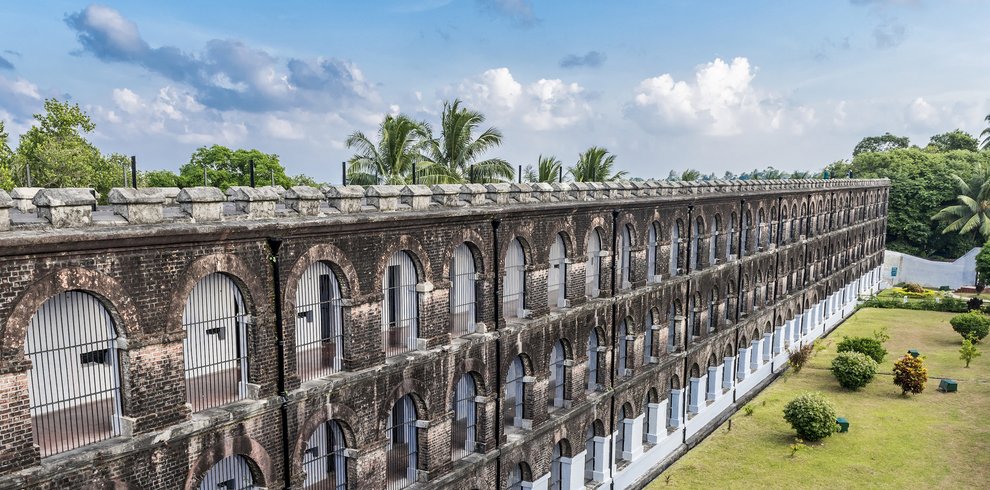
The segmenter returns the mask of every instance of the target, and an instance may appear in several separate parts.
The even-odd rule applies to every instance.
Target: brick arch
[[[136,487],[125,481],[122,481],[118,479],[104,479],[97,481],[92,481],[86,484],[81,487],[82,490],[134,490]]]
[[[471,251],[474,257],[476,273],[485,273],[486,261],[485,250],[489,249],[485,246],[486,240],[474,229],[465,228],[460,230],[447,244],[443,249],[442,272],[442,276],[445,281],[449,281],[451,276],[450,265],[454,252],[455,248],[462,244],[466,244]]]
[[[426,420],[430,419],[429,405],[426,400],[430,399],[430,391],[426,385],[418,380],[407,377],[404,377],[402,381],[395,386],[388,395],[384,397],[377,413],[379,414],[378,429],[378,434],[385,434],[388,421],[388,416],[394,404],[407,395],[411,395],[415,407],[417,419],[422,420]]]
[[[500,245],[499,255],[500,259],[499,261],[503,268],[506,261],[506,257],[510,245],[513,240],[518,240],[523,250],[525,265],[530,266],[539,263],[535,260],[531,238],[519,233],[513,233],[507,236],[505,240]]]
[[[198,487],[202,478],[208,470],[221,460],[230,456],[239,455],[245,458],[251,468],[252,475],[257,486],[264,487],[270,487],[269,483],[275,484],[272,475],[272,463],[269,454],[259,442],[248,436],[225,437],[216,441],[205,450],[197,459],[194,464],[190,465],[185,485],[185,490],[194,490]]]
[[[295,296],[299,278],[312,265],[319,262],[327,263],[336,276],[341,288],[341,295],[345,298],[361,297],[362,293],[358,279],[358,275],[354,266],[341,250],[332,244],[317,244],[312,246],[299,256],[289,271],[286,279],[283,306],[283,311],[291,311]]]
[[[177,275],[180,281],[173,291],[166,323],[167,332],[182,332],[182,317],[188,297],[196,285],[205,277],[214,273],[221,273],[232,279],[239,288],[248,311],[253,315],[259,315],[258,307],[263,298],[267,298],[269,290],[265,287],[265,283],[259,275],[257,268],[252,268],[237,255],[217,253],[201,257],[189,264],[183,272]]]
[[[640,226],[638,226],[638,222],[631,212],[622,212],[619,217],[616,229],[623,234],[626,226],[630,227],[630,233],[633,243],[629,244],[630,247],[637,246],[647,242],[646,238]]]
[[[393,254],[400,251],[404,251],[408,253],[416,269],[418,282],[433,282],[433,269],[427,251],[419,240],[409,235],[401,235],[390,243],[386,245],[384,252],[379,259],[376,267],[375,280],[374,284],[378,285],[382,284],[382,280],[389,260]]]
[[[48,299],[60,293],[71,291],[80,291],[93,295],[104,305],[110,314],[118,331],[118,335],[135,336],[142,333],[136,304],[123,286],[112,277],[96,270],[79,267],[71,267],[56,270],[38,278],[14,300],[15,305],[0,332],[5,356],[9,352],[12,357],[22,355],[28,325],[35,314]]]
[[[321,425],[329,421],[336,421],[344,434],[345,442],[345,447],[354,448],[362,446],[364,441],[358,442],[358,434],[354,431],[354,427],[360,427],[361,417],[348,406],[341,403],[328,403],[316,410],[300,424],[297,437],[293,448],[291,465],[292,474],[297,475],[303,472],[302,463],[307,441],[312,433]],[[374,438],[365,436],[365,441],[369,441]]]
[[[611,250],[611,240],[607,239],[611,234],[607,231],[610,227],[606,221],[606,218],[600,215],[591,217],[590,222],[581,244],[582,248],[581,253],[587,255],[588,240],[592,230],[598,230],[601,241],[601,250]]]
[[[467,374],[471,376],[475,383],[477,393],[489,393],[489,386],[483,374],[487,371],[485,363],[478,357],[471,357],[462,360],[452,372],[453,375],[447,384],[445,400],[450,401],[454,399],[457,384],[463,375]]]

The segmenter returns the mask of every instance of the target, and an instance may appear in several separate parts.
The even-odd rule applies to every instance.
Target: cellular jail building
[[[86,189],[16,189],[0,198],[0,488],[177,489],[309,488],[326,489],[382,488],[555,489],[640,487],[723,421],[785,368],[789,351],[824,334],[852,312],[859,297],[876,290],[882,262],[889,183],[885,180],[814,180],[596,183],[262,188],[113,189],[102,207]]]

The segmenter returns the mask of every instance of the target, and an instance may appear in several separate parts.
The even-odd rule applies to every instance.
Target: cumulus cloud
[[[103,61],[133,64],[192,88],[198,101],[209,107],[221,110],[239,110],[252,112],[299,107],[325,109],[340,106],[346,101],[371,96],[371,89],[360,70],[351,63],[333,58],[319,58],[308,61],[297,59],[284,60],[261,49],[254,48],[238,40],[218,39],[209,40],[199,53],[187,53],[174,46],[151,47],[141,36],[137,25],[112,8],[98,5],[91,5],[80,11],[66,16],[65,22],[75,33],[81,48],[79,54],[88,53]]]
[[[41,91],[38,86],[25,79],[19,77],[9,78],[0,75],[0,109],[4,115],[1,119],[7,121],[8,131],[14,124],[27,124],[27,120],[31,118],[31,114],[38,111],[41,106],[43,98]],[[12,129],[10,134],[16,134]]]
[[[454,88],[447,88],[445,95],[459,97],[468,103],[505,121],[521,121],[527,128],[539,131],[553,130],[574,126],[591,115],[591,109],[585,89],[576,83],[568,83],[558,79],[541,79],[525,85],[517,81],[508,68],[502,67],[488,70],[477,76],[463,81]]]
[[[694,81],[677,81],[671,74],[664,74],[641,81],[636,88],[634,97],[627,109],[627,115],[649,129],[682,130],[701,131],[710,135],[723,136],[739,134],[745,129],[772,131],[783,129],[800,133],[815,120],[814,110],[806,107],[793,106],[781,97],[758,90],[751,84],[756,75],[747,58],[738,57],[728,63],[718,58],[711,62],[701,66],[696,70]]]
[[[605,53],[594,51],[590,51],[582,55],[570,54],[561,59],[559,65],[563,68],[569,68],[585,66],[595,68],[602,66],[606,59]]]
[[[907,106],[906,113],[908,121],[916,125],[924,127],[932,127],[938,124],[940,117],[938,109],[922,97],[918,97]]]
[[[505,17],[513,21],[517,25],[521,27],[530,27],[539,22],[533,11],[531,0],[476,0],[482,10],[494,14]]]

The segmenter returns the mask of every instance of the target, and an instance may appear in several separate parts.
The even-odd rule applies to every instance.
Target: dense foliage
[[[861,353],[867,356],[877,363],[882,363],[887,353],[880,341],[875,338],[863,337],[848,337],[844,336],[837,346],[837,352],[841,353],[846,352],[854,352]]]
[[[953,330],[960,334],[965,339],[969,339],[977,342],[985,338],[990,332],[990,317],[980,312],[968,312],[952,317],[950,320]]]
[[[905,355],[896,362],[893,369],[894,377],[893,383],[902,388],[902,394],[912,393],[917,394],[923,392],[927,379],[927,370],[924,366],[923,357],[914,357],[910,355]]]
[[[795,374],[799,373],[803,367],[811,358],[814,352],[814,343],[805,343],[798,348],[790,352],[788,360],[789,365]]]
[[[831,371],[842,387],[851,390],[857,390],[865,386],[871,382],[876,374],[878,365],[876,361],[870,357],[862,353],[849,351],[839,353],[833,360],[831,366]]]
[[[931,299],[927,299],[920,301],[909,301],[905,303],[900,299],[872,297],[860,304],[860,307],[864,307],[894,309],[904,309],[961,313],[969,311],[966,301],[958,298],[942,298],[938,301]]]
[[[801,439],[812,441],[820,440],[833,434],[837,429],[835,407],[820,393],[804,393],[786,404],[783,411],[785,420],[791,425]]]

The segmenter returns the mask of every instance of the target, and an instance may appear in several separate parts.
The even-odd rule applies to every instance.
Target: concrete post
[[[735,362],[735,358],[730,356],[724,358],[722,382],[722,386],[723,390],[730,390],[733,385],[733,369]]]
[[[630,451],[622,453],[622,457],[629,461],[636,460],[643,452],[643,438],[639,436],[643,430],[644,420],[645,416],[641,413],[640,415],[632,419],[630,423],[625,424],[626,433],[624,434],[625,440],[629,442]]]
[[[690,391],[689,389],[690,398],[688,408],[688,412],[696,414],[700,412],[701,388],[701,384],[702,378],[690,378],[689,382],[690,384]]]
[[[670,426],[676,429],[681,427],[681,410],[683,399],[682,400],[683,390],[681,389],[672,389],[669,396],[671,409]]]
[[[708,374],[706,379],[708,390],[707,389],[706,399],[709,401],[714,401],[717,395],[718,377],[718,366],[713,366],[708,368]]]
[[[762,342],[762,339],[754,339],[751,343],[750,363],[750,367],[753,371],[759,368],[761,364],[761,359],[760,350]]]
[[[661,403],[647,403],[647,409],[649,412],[649,423],[646,427],[646,441],[651,444],[657,444],[659,441],[659,432],[661,419],[664,405]]]
[[[764,334],[763,359],[764,363],[769,362],[772,357],[772,353],[773,333],[768,332]]]
[[[599,456],[594,459],[593,480],[597,482],[607,482],[610,478],[610,455],[608,451],[611,442],[609,437],[605,436],[595,436],[593,439],[595,447],[595,454]]]
[[[746,366],[746,362],[748,350],[747,348],[738,348],[738,363],[736,371],[736,376],[739,381],[743,381],[746,377],[747,371]]]

